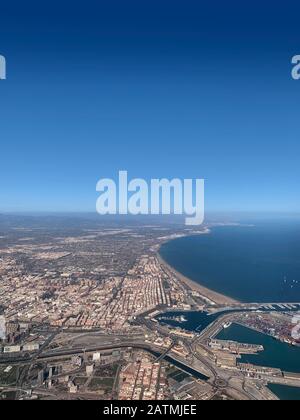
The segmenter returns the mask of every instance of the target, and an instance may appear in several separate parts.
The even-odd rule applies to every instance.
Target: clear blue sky
[[[300,82],[291,79],[291,57],[300,53],[299,17],[300,5],[296,0],[265,2],[254,0],[238,1],[118,0],[73,2],[29,0],[25,2],[6,2],[1,5],[0,24],[0,54],[6,55],[8,80],[0,82],[0,127],[1,151],[0,180],[0,211],[56,210],[61,211],[94,210],[97,196],[95,188],[98,178],[115,176],[118,170],[127,169],[130,177],[156,178],[160,177],[205,178],[207,210],[247,210],[300,211],[299,127]]]

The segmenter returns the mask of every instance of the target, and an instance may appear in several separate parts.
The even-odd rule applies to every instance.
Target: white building
[[[5,346],[4,349],[4,353],[13,353],[20,352],[21,350],[21,346]]]
[[[94,365],[90,365],[86,366],[86,373],[89,377],[90,376],[93,374],[94,369]]]
[[[5,317],[1,315],[0,318],[0,340],[5,340],[6,338],[6,324]]]
[[[94,361],[96,362],[101,360],[101,353],[99,352],[95,353],[93,355],[93,361]]]
[[[30,351],[28,352],[34,351],[38,351],[40,347],[40,345],[38,344],[25,344],[23,347],[23,351]]]

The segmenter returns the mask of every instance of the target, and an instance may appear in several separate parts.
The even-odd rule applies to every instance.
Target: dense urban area
[[[298,326],[300,305],[286,302],[274,304],[270,302],[243,304],[214,293],[186,279],[165,263],[158,254],[159,248],[165,242],[177,237],[196,234],[209,234],[210,224],[199,228],[187,228],[178,224],[112,223],[100,223],[93,220],[77,219],[21,217],[1,217],[0,224],[0,399],[47,400],[51,399],[146,400],[273,400],[277,398],[266,385],[281,384],[300,388],[300,374],[295,372],[285,372],[277,368],[244,363],[240,360],[242,355],[252,355],[264,351],[263,345],[217,339],[218,333],[232,324],[242,325],[294,346],[299,345]],[[205,328],[194,330],[184,329],[184,314],[197,311],[211,314],[212,320]],[[173,316],[178,323],[175,327],[162,320]]]

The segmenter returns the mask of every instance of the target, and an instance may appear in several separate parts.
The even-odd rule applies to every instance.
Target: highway
[[[210,339],[214,337],[222,330],[225,323],[234,322],[237,312],[231,312],[221,315],[204,330],[196,335],[196,339],[180,338],[183,343],[189,351],[188,359],[180,356],[172,350],[178,338],[170,334],[168,328],[143,317],[137,317],[135,323],[148,329],[155,333],[159,332],[163,336],[174,338],[173,343],[166,349],[145,342],[140,334],[134,336],[122,335],[115,336],[107,334],[103,334],[99,331],[73,331],[70,337],[74,347],[70,347],[70,342],[65,342],[64,336],[56,342],[65,346],[46,351],[46,349],[54,338],[60,333],[66,333],[66,341],[68,331],[57,330],[50,335],[38,353],[16,357],[3,355],[0,359],[0,364],[25,364],[29,365],[29,371],[36,361],[58,360],[78,354],[83,354],[125,348],[132,348],[147,351],[155,355],[158,362],[164,359],[190,374],[200,379],[207,380],[217,389],[223,388],[242,399],[256,400],[261,399],[272,399],[272,394],[263,386],[259,389],[257,380],[245,378],[239,370],[221,368],[216,365],[214,356],[210,349],[207,345]],[[300,376],[288,374],[282,377],[274,377],[270,375],[262,375],[259,382],[272,383],[300,387]],[[26,383],[26,373],[21,373],[16,388],[21,389],[22,383]],[[102,344],[97,344],[99,339]]]

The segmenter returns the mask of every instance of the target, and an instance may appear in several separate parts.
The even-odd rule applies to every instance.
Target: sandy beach
[[[221,294],[205,287],[195,281],[188,278],[183,275],[176,270],[167,263],[161,256],[158,250],[157,256],[161,264],[167,268],[171,272],[182,282],[190,289],[196,291],[208,299],[219,305],[235,305],[240,303],[240,302],[229,297]]]

